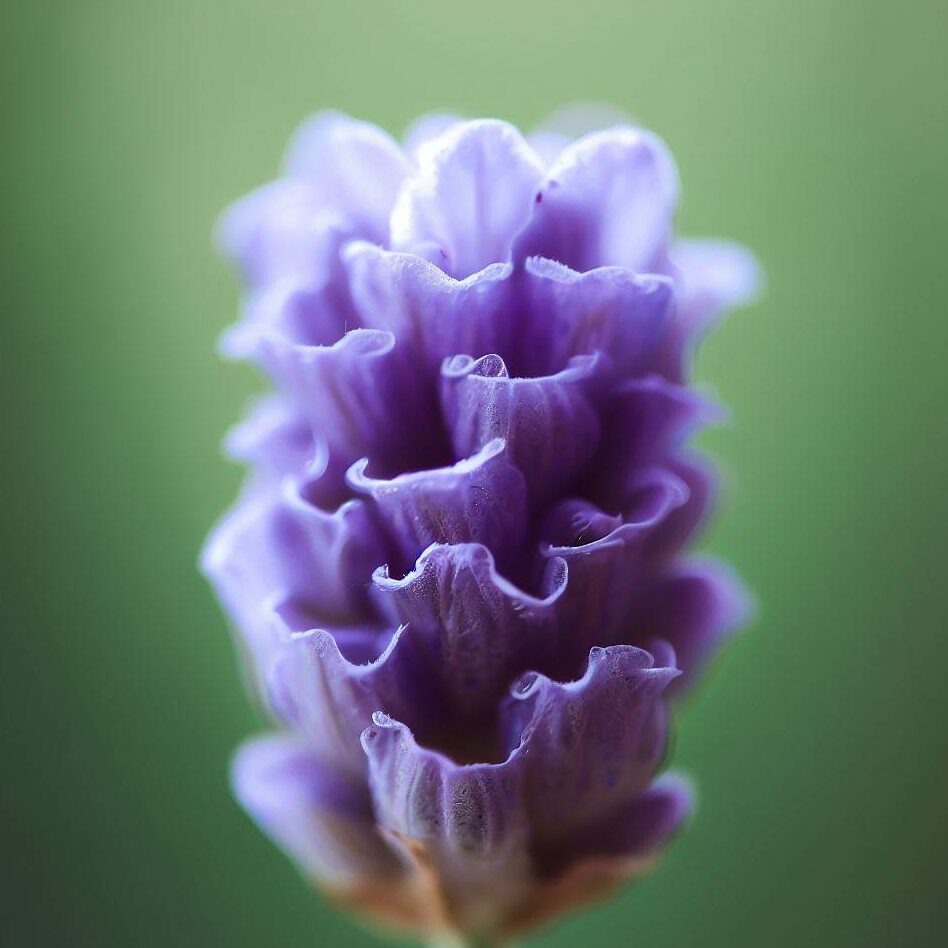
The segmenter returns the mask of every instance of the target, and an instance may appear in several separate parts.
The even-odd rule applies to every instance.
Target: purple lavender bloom
[[[721,313],[752,294],[756,268],[748,254],[734,245],[676,240],[671,230],[679,186],[666,146],[647,131],[620,125],[570,141],[546,133],[529,141],[506,122],[437,119],[420,122],[404,147],[370,124],[329,112],[306,121],[290,146],[283,177],[239,202],[224,218],[221,237],[246,278],[246,315],[223,339],[224,351],[261,365],[277,387],[229,437],[230,453],[252,466],[246,489],[207,543],[202,564],[237,626],[253,682],[278,731],[244,746],[234,763],[234,786],[241,804],[313,880],[340,902],[427,935],[484,933],[499,938],[605,894],[649,865],[690,809],[684,781],[659,774],[665,754],[669,698],[686,686],[743,612],[741,589],[723,567],[684,554],[713,501],[714,471],[684,442],[717,412],[687,384],[693,344]]]

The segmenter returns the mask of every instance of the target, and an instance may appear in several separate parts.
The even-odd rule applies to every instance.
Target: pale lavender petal
[[[512,242],[528,219],[534,193],[542,177],[542,167],[518,131],[509,124],[492,120],[480,120],[453,126],[441,136],[425,143],[417,157],[419,169],[406,183],[393,210],[391,224],[392,248],[423,256],[454,277],[465,277],[493,263],[509,261]]]
[[[662,272],[678,195],[678,177],[674,162],[664,143],[649,132],[627,127],[589,134],[563,150],[537,192],[532,220],[516,245],[518,256],[546,256],[579,271],[612,265],[630,268],[637,272]]]
[[[265,286],[282,278],[296,278],[318,283],[324,282],[334,263],[340,236],[348,231],[347,222],[338,212],[325,204],[319,191],[308,181],[286,178],[264,186],[236,203],[224,213],[217,230],[217,241],[222,250],[237,261],[250,286]]]
[[[736,307],[750,305],[759,294],[763,280],[759,265],[747,249],[735,243],[712,240],[678,240],[670,250],[670,267],[679,288],[679,300],[675,329],[666,341],[662,364],[659,370],[671,378],[680,379],[688,371],[690,358],[698,344],[724,313]]]
[[[412,160],[416,160],[421,149],[431,141],[440,137],[465,120],[448,112],[433,112],[421,116],[409,125],[403,136],[404,148],[406,153]]]
[[[324,204],[332,207],[351,224],[351,231],[372,240],[388,240],[388,220],[398,192],[409,169],[408,161],[396,141],[372,123],[356,120],[339,112],[325,111],[310,117],[298,129],[287,151],[285,169],[288,176],[310,182]]]
[[[396,877],[400,865],[377,832],[368,794],[365,787],[333,772],[301,742],[292,737],[271,736],[252,741],[242,747],[233,764],[232,780],[236,797],[263,830],[288,853],[306,875],[332,888],[344,888],[366,877]]]
[[[332,345],[302,345],[274,332],[261,333],[256,339],[253,356],[281,388],[299,402],[315,432],[320,431],[334,451],[348,462],[365,455],[375,457],[386,473],[407,469],[424,459],[435,463],[447,455],[447,445],[437,443],[438,419],[434,412],[434,390],[390,332],[370,329],[352,329]]]

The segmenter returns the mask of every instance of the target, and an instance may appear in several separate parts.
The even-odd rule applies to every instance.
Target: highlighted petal
[[[734,574],[720,563],[713,561],[699,561],[682,565],[637,592],[622,632],[623,641],[642,646],[657,639],[667,640],[673,648],[683,676],[674,683],[673,689],[677,692],[694,681],[706,661],[726,636],[747,621],[750,611],[748,596],[742,584]]]
[[[556,666],[560,674],[571,673],[578,659],[583,658],[592,644],[616,641],[617,630],[623,627],[636,589],[649,578],[655,567],[649,556],[649,544],[666,522],[688,499],[687,486],[668,470],[656,469],[642,473],[636,491],[629,494],[630,507],[621,515],[611,515],[585,500],[565,500],[551,508],[542,526],[542,555],[566,562],[569,579],[557,614],[563,635],[560,645],[561,664]]]
[[[408,127],[403,136],[405,152],[411,159],[417,159],[420,151],[430,142],[440,137],[456,126],[466,121],[454,114],[433,112],[421,116]]]
[[[452,125],[444,134],[426,143],[418,153],[418,171],[406,183],[393,210],[391,225],[391,248],[423,256],[454,277],[466,277],[493,263],[509,261],[513,240],[528,220],[534,195],[543,173],[542,167],[518,131],[512,125],[492,119]]]

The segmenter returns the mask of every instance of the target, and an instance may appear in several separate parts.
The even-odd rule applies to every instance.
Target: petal
[[[389,331],[416,351],[427,366],[435,370],[447,356],[466,354],[476,357],[490,353],[508,351],[515,327],[515,302],[510,277],[513,268],[505,264],[497,264],[463,280],[454,279],[432,264],[412,254],[388,252],[366,243],[353,243],[346,248],[344,260],[349,270],[353,299],[361,324]]]
[[[329,279],[316,283],[296,278],[286,277],[267,284],[250,298],[244,319],[227,329],[221,338],[219,348],[225,357],[235,359],[254,359],[263,338],[275,337],[290,343],[306,346],[328,346],[336,342],[357,323],[347,289],[341,281]]]
[[[407,155],[416,161],[420,151],[430,142],[440,137],[457,125],[462,124],[465,120],[455,115],[448,113],[431,112],[422,116],[410,124],[403,136],[404,148]]]
[[[689,369],[694,350],[703,337],[728,310],[752,303],[758,295],[763,279],[759,266],[751,253],[739,244],[710,240],[678,240],[671,249],[671,270],[675,273],[679,301],[674,330],[664,342],[662,361],[656,370],[673,379],[680,379]]]
[[[749,597],[739,579],[722,564],[715,561],[697,561],[678,566],[636,593],[623,633],[624,641],[642,647],[657,639],[667,640],[674,649],[678,666],[682,669],[682,677],[674,683],[673,690],[677,692],[693,682],[704,663],[726,636],[747,621],[750,612]]]
[[[376,830],[370,802],[364,785],[352,782],[328,768],[301,742],[288,736],[272,735],[249,742],[241,748],[233,763],[232,782],[237,800],[267,834],[290,855],[306,875],[332,888],[345,888],[366,877],[395,878],[399,871],[399,863]]]
[[[299,127],[288,149],[285,164],[287,175],[310,182],[325,205],[332,208],[351,224],[350,231],[367,239],[383,242],[388,239],[388,220],[398,192],[409,168],[408,162],[396,141],[378,127],[337,112],[325,111],[312,116]]]
[[[686,439],[705,424],[721,417],[713,404],[690,389],[653,376],[625,383],[616,392],[605,415],[601,450],[591,466],[593,473],[585,487],[586,494],[602,506],[611,509],[623,509],[629,490],[638,491],[641,471],[658,466],[671,466]]]
[[[401,579],[390,579],[386,569],[377,570],[375,582],[390,599],[413,647],[426,654],[422,663],[434,687],[440,687],[453,711],[454,719],[429,720],[427,730],[454,732],[454,741],[472,740],[457,719],[489,720],[512,678],[556,651],[557,604],[565,589],[566,577],[562,562],[554,559],[548,564],[538,597],[529,594],[498,575],[491,551],[477,544],[431,546],[419,559],[415,569]],[[422,734],[427,742],[437,741],[437,735]],[[425,727],[416,720],[409,722],[415,730]]]
[[[370,785],[379,827],[427,867],[434,880],[433,892],[443,907],[444,925],[459,931],[493,930],[521,899],[531,886],[531,872],[525,838],[526,818],[522,808],[517,771],[509,768],[486,765],[459,766],[441,754],[419,746],[407,726],[380,713],[361,738],[369,764]]]
[[[279,561],[277,568],[286,597],[315,615],[324,616],[323,621],[347,619],[355,621],[372,614],[365,588],[375,567],[384,556],[384,546],[365,503],[359,500],[347,500],[336,509],[328,510],[312,503],[306,495],[307,485],[285,482],[281,496],[271,511],[265,513],[268,542]]]
[[[525,261],[524,296],[516,316],[520,329],[518,354],[520,371],[526,374],[541,374],[562,369],[573,356],[600,352],[607,355],[619,374],[635,376],[648,372],[672,324],[673,291],[671,281],[661,276],[637,276],[626,268],[606,267],[579,273],[548,259],[532,258]]]
[[[513,240],[528,219],[534,194],[542,176],[542,167],[518,131],[510,124],[493,120],[481,120],[459,124],[425,145],[418,154],[418,170],[404,185],[391,217],[391,241],[393,249],[419,254],[455,277],[465,277],[493,263],[509,261]]]
[[[402,555],[402,562],[410,566],[431,543],[480,543],[490,548],[501,565],[514,562],[521,551],[527,528],[527,496],[523,474],[508,460],[505,442],[498,438],[487,443],[480,451],[450,467],[416,471],[389,480],[375,479],[366,475],[367,460],[357,461],[350,470],[348,480],[354,490],[371,498],[389,535]]]
[[[670,777],[662,777],[651,787],[600,826],[585,828],[571,844],[561,843],[550,853],[538,853],[536,857],[544,873],[529,894],[504,921],[504,933],[509,936],[521,935],[547,923],[554,918],[610,897],[625,884],[652,868],[658,855],[657,850],[679,826],[690,808],[691,796],[686,782]]]
[[[546,167],[552,165],[566,147],[581,136],[613,127],[630,124],[630,115],[625,111],[609,104],[600,102],[576,102],[557,109],[543,120],[528,136],[529,143],[540,156]]]
[[[535,255],[551,258],[580,271],[611,265],[628,267],[639,273],[662,271],[678,194],[678,178],[674,162],[664,143],[652,134],[636,128],[626,127],[590,134],[564,149],[550,169],[535,199],[534,213],[528,226],[517,242],[515,257],[520,258]]]
[[[202,551],[202,570],[214,586],[253,657],[257,676],[264,680],[277,653],[293,631],[286,623],[300,624],[299,616],[308,616],[308,627],[327,623],[356,624],[371,621],[377,617],[369,593],[372,571],[384,558],[381,542],[362,500],[349,501],[334,510],[320,508],[304,497],[305,485],[288,478],[281,483],[248,493],[215,528]]]
[[[527,142],[540,161],[544,169],[548,169],[556,160],[565,148],[570,144],[571,140],[569,136],[557,132],[538,130],[530,134],[527,138]]]
[[[518,467],[526,481],[532,506],[536,508],[571,485],[598,448],[600,425],[596,404],[604,360],[597,356],[576,357],[561,373],[540,378],[510,378],[503,360],[496,354],[475,360],[468,356],[456,356],[443,364],[441,372],[441,405],[456,456],[465,457],[497,438],[505,440],[508,458]]]
[[[618,857],[627,860],[645,860],[668,841],[669,837],[678,829],[692,808],[693,792],[689,781],[674,775],[663,775],[644,791],[583,829],[569,840],[560,841],[540,856],[547,873],[553,875],[569,870],[570,864],[582,865],[585,860],[599,860]]]
[[[275,181],[256,190],[226,210],[217,228],[217,243],[225,253],[236,260],[250,285],[266,285],[282,278],[291,277],[323,283],[332,269],[341,238],[351,230],[339,214],[326,205],[322,195],[310,182],[288,178]]]
[[[425,682],[425,666],[418,661],[413,642],[406,638],[404,629],[395,630],[380,654],[345,655],[339,645],[340,629],[317,629],[291,636],[285,643],[271,664],[266,684],[270,705],[280,720],[298,734],[326,760],[355,779],[364,772],[365,764],[358,737],[371,722],[372,714],[381,709],[393,714],[407,714],[409,720],[442,715],[444,711],[440,693]],[[383,636],[377,635],[376,641],[381,643]]]
[[[458,765],[443,755],[419,746],[408,727],[379,712],[361,739],[369,760],[370,782],[380,825],[406,837],[433,842],[437,846],[479,856],[496,856],[516,845],[526,826],[523,816],[517,813],[517,782],[511,768],[488,764]]]
[[[564,684],[531,672],[514,684],[502,714],[512,745],[514,736],[520,734],[518,747],[523,760],[524,781],[523,788],[533,841],[541,849],[550,848],[558,841],[570,838],[605,813],[628,802],[648,787],[665,750],[665,726],[661,695],[679,673],[675,667],[659,665],[650,653],[628,645],[591,649],[583,678]]]
[[[228,457],[252,466],[256,476],[279,479],[288,474],[300,472],[313,457],[315,446],[311,428],[285,398],[273,394],[260,397],[252,402],[246,418],[228,432],[224,441],[224,450]]]
[[[694,313],[693,322],[701,324],[707,315],[735,307],[749,305],[758,295],[763,278],[759,266],[751,253],[743,246],[730,242],[711,240],[679,240],[671,250],[671,262],[679,273],[683,307]]]
[[[712,509],[718,492],[719,482],[718,473],[714,465],[698,452],[681,450],[667,464],[667,470],[685,486],[685,501],[670,513],[647,540],[647,555],[659,562],[666,562],[679,553],[686,544],[693,539],[704,525],[708,512]]]
[[[555,667],[558,675],[573,674],[578,661],[584,660],[591,645],[616,641],[617,632],[625,626],[630,604],[638,586],[655,570],[648,541],[687,499],[687,489],[679,479],[665,469],[643,472],[636,497],[630,493],[630,508],[621,515],[610,515],[587,501],[576,499],[563,501],[551,508],[541,526],[543,556],[566,562],[569,578],[557,610],[562,636],[559,648],[560,664]]]
[[[253,356],[276,382],[297,399],[314,429],[324,435],[333,451],[348,462],[367,455],[388,473],[429,463],[438,463],[449,455],[434,410],[434,394],[403,346],[398,346],[392,333],[373,329],[353,329],[331,346],[298,345],[275,333],[262,333],[257,338]]]
[[[523,272],[513,274],[509,265],[495,265],[459,282],[414,255],[387,252],[363,242],[347,246],[343,256],[350,275],[353,300],[359,324],[388,330],[419,352],[429,366],[437,367],[445,357],[462,354],[476,358],[493,353],[500,356],[514,375],[541,376],[561,371],[573,356],[603,352],[617,371],[631,376],[649,372],[671,326],[672,282],[665,277],[639,277],[622,268],[604,268],[583,275],[548,260],[530,259]]]

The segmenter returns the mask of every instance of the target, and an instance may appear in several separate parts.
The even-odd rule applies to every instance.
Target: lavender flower
[[[239,501],[210,537],[202,563],[238,628],[255,686],[280,731],[244,746],[233,767],[236,794],[248,811],[321,887],[342,903],[428,935],[483,933],[498,939],[604,894],[648,866],[688,811],[690,797],[682,780],[657,774],[665,754],[668,698],[685,686],[743,611],[739,587],[720,566],[682,556],[712,502],[713,472],[684,442],[716,413],[687,383],[691,347],[714,318],[752,293],[754,262],[736,246],[672,239],[678,175],[666,147],[650,133],[621,125],[571,141],[544,134],[531,143],[503,121],[423,120],[403,148],[374,126],[331,112],[305,122],[289,150],[283,177],[236,204],[222,223],[223,242],[246,276],[246,316],[224,338],[224,352],[260,364],[277,388],[230,437],[229,450],[253,470]]]

